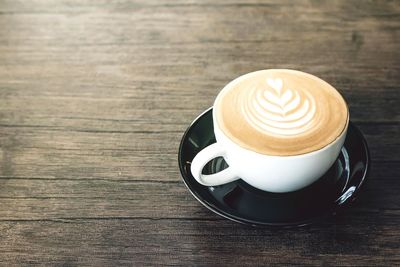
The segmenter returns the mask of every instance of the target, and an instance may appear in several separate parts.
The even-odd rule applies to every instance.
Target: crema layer
[[[348,122],[348,108],[343,98],[337,90],[324,81],[310,74],[294,70],[278,69],[269,69],[255,72],[239,77],[227,85],[218,96],[215,102],[214,110],[219,127],[230,139],[242,147],[262,154],[284,156],[304,154],[320,149],[331,143],[341,135]]]

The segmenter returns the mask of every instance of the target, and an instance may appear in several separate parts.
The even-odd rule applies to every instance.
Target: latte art
[[[316,111],[316,105],[314,97],[307,92],[303,92],[290,88],[285,88],[282,79],[267,79],[265,86],[260,86],[254,85],[248,89],[246,88],[242,91],[247,93],[238,99],[238,103],[242,110],[243,115],[249,124],[260,131],[278,135],[295,135],[304,132],[311,127]]]
[[[339,93],[330,85],[317,77],[299,71],[279,69],[273,69],[254,72],[240,77],[228,84],[217,97],[214,106],[214,114],[221,130],[236,143],[243,147],[259,153],[270,155],[296,155],[320,149],[335,140],[342,132],[348,121],[348,112],[346,103]]]

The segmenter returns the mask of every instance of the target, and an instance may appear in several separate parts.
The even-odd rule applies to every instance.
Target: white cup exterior
[[[305,187],[311,184],[320,178],[333,164],[337,158],[345,141],[347,131],[348,123],[342,133],[335,141],[320,149],[312,152],[299,155],[289,156],[274,156],[262,154],[244,148],[235,143],[222,132],[215,118],[215,113],[213,110],[214,131],[217,143],[213,144],[199,152],[192,161],[191,170],[193,177],[200,183],[207,186],[214,186],[230,182],[238,179],[242,179],[249,184],[258,189],[271,192],[281,193],[295,191]],[[202,170],[205,164],[217,156],[222,156],[229,166],[227,169],[216,174],[208,175],[203,175]]]
[[[303,154],[291,156],[276,156],[261,154],[251,150],[241,147],[226,136],[218,124],[214,106],[213,115],[214,131],[217,143],[205,148],[196,155],[191,164],[191,171],[194,178],[201,184],[208,186],[214,186],[230,182],[238,179],[242,179],[249,184],[256,188],[266,191],[279,193],[295,191],[305,187],[311,184],[320,178],[333,164],[337,158],[345,141],[349,120],[349,114],[346,125],[341,134],[331,143],[318,150]],[[202,171],[207,162],[221,155],[230,166],[226,169],[216,174],[208,175],[202,174]],[[228,90],[235,83],[253,73],[249,73],[238,78],[227,84],[221,91]]]
[[[224,159],[235,174],[249,184],[261,190],[280,193],[298,190],[311,184],[317,180],[333,165],[339,154],[346,138],[348,123],[342,133],[335,141],[320,149],[309,153],[292,156],[273,156],[261,154],[241,147],[225,135],[219,127],[213,110],[214,131],[217,142],[225,151]]]

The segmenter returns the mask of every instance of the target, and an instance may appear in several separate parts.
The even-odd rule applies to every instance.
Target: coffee
[[[254,151],[261,154],[276,156],[290,156],[303,154],[318,150],[326,146],[336,140],[346,128],[349,116],[347,106],[343,98],[338,91],[326,82],[312,75],[298,71],[282,69],[271,69],[254,72],[240,77],[228,84],[218,96],[214,105],[215,116],[220,128],[224,134],[241,147]]]

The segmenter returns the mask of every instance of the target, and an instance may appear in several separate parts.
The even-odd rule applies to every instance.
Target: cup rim
[[[214,101],[213,106],[206,110],[207,111],[213,108],[212,113],[214,128],[214,133],[217,127],[220,133],[232,144],[241,149],[254,153],[258,155],[271,157],[284,158],[288,158],[301,157],[307,155],[312,155],[321,152],[326,149],[332,146],[347,133],[347,131],[350,119],[350,114],[348,105],[345,98],[341,94],[337,89],[322,79],[312,74],[298,70],[281,68],[282,69],[265,69],[253,71],[242,75],[238,77],[226,84],[223,88],[218,94]],[[346,123],[341,132],[335,139],[316,150],[311,151],[306,153],[291,155],[272,155],[260,153],[250,149],[243,147],[235,142],[227,135],[224,132],[219,126],[216,118],[216,114],[215,110],[216,110],[215,104],[221,95],[223,91],[228,90],[228,88],[232,86],[236,83],[250,75],[252,75],[258,72],[264,71],[267,70],[285,70],[304,73],[311,76],[316,77],[322,81],[326,83],[332,87],[341,95],[346,107],[347,113]]]
[[[263,154],[247,148],[245,148],[236,143],[228,136],[223,132],[217,124],[216,120],[214,118],[214,110],[213,112],[214,132],[215,134],[216,128],[223,135],[225,139],[229,141],[229,143],[236,147],[240,148],[242,150],[248,151],[248,152],[256,154],[259,156],[269,157],[280,158],[294,158],[298,157],[311,156],[313,155],[321,152],[328,149],[338,142],[344,135],[346,135],[349,123],[349,119],[347,119],[347,122],[343,130],[340,135],[333,140],[333,141],[318,149],[310,152],[300,154],[290,155],[275,155]],[[214,107],[210,107],[210,108],[205,111],[207,111]]]

